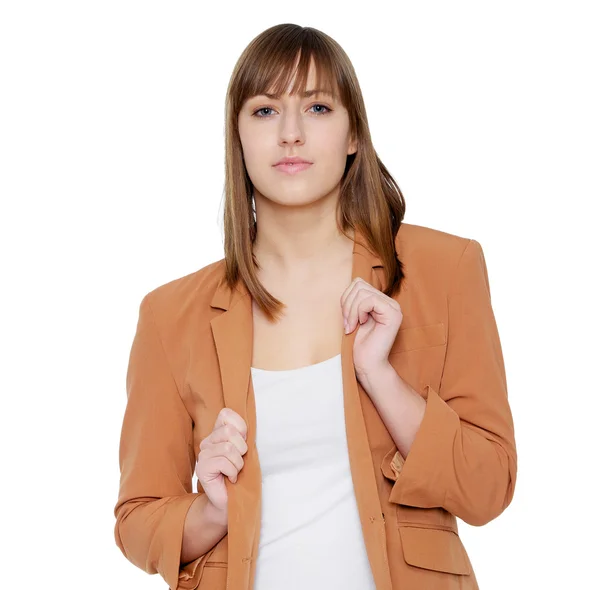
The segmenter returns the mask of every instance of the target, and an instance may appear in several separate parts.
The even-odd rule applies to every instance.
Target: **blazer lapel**
[[[222,276],[211,302],[211,306],[225,311],[210,321],[218,358],[225,406],[231,408],[244,419],[248,427],[248,451],[244,457],[244,465],[234,485],[225,477],[228,494],[228,560],[227,587],[243,590],[252,590],[258,549],[261,514],[261,473],[256,444],[256,409],[251,377],[253,330],[252,299],[243,282],[239,280],[235,289],[229,289]],[[341,355],[346,429],[351,470],[366,547],[378,590],[392,589],[387,558],[385,531],[380,505],[374,470],[360,398],[367,395],[355,378],[352,350],[356,331],[345,336],[340,321]],[[382,289],[383,271],[381,260],[370,251],[362,234],[355,229],[352,269],[352,279],[360,277],[378,289]]]

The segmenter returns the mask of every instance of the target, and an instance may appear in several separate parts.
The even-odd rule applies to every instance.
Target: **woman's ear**
[[[353,137],[350,142],[348,148],[347,155],[349,155],[353,154],[357,152],[357,142],[356,138]]]

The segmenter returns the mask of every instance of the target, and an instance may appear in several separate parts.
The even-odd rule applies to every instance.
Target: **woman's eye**
[[[314,104],[312,108],[317,107],[321,107],[327,110],[326,111],[322,111],[316,113],[318,114],[326,114],[326,113],[331,111],[332,110],[328,107],[324,105],[320,104]]]
[[[252,115],[258,118],[265,118],[269,116],[268,114],[260,114],[258,113],[274,110],[270,107],[263,107],[256,110]],[[320,109],[324,109],[326,110],[312,111],[316,113],[314,114],[321,115],[326,114],[332,110],[325,105],[321,104],[316,104],[311,107],[311,109],[316,107],[320,107]]]
[[[262,111],[265,111],[274,110],[269,107],[262,107],[253,113],[253,116],[257,116],[259,118],[265,118],[261,115],[257,115]]]

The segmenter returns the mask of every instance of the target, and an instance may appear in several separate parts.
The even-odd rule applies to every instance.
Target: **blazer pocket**
[[[405,561],[410,565],[426,569],[461,575],[471,575],[471,570],[466,551],[458,534],[451,530],[410,524],[412,525],[399,525],[399,529]]]
[[[214,547],[203,555],[187,565],[180,570],[177,588],[183,590],[193,590],[197,589],[200,582],[203,578],[205,569],[210,564],[206,563],[214,551]]]
[[[227,564],[219,564],[211,562],[207,562],[205,566],[201,580],[195,590],[226,590],[227,584],[227,575],[228,573]]]
[[[396,353],[442,345],[446,344],[446,333],[445,326],[443,322],[433,324],[406,328],[400,328],[390,350],[390,355]]]
[[[226,534],[206,553],[180,570],[178,590],[197,590],[208,588],[212,590],[225,589],[225,581],[227,572],[228,540],[228,535]]]

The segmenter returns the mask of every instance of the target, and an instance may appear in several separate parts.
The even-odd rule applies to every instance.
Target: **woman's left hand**
[[[366,376],[372,371],[389,364],[389,353],[402,322],[403,316],[399,303],[371,285],[357,276],[342,294],[341,301],[342,313],[348,324],[347,333],[351,333],[358,325],[358,331],[355,338],[353,352],[355,371],[358,378]]]

